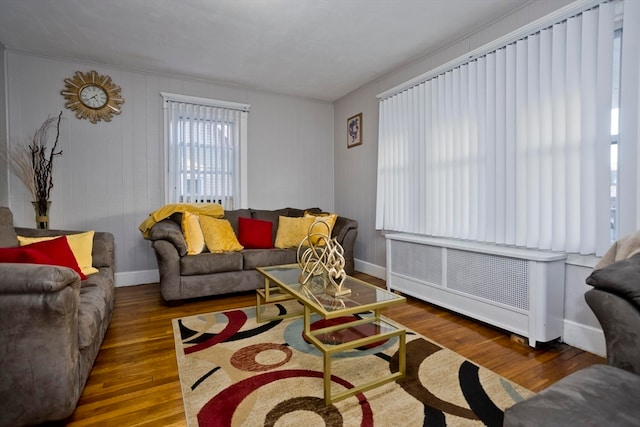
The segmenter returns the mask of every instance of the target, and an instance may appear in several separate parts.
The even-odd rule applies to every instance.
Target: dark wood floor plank
[[[184,411],[176,361],[171,319],[192,315],[255,305],[254,292],[188,301],[181,305],[169,307],[162,301],[157,283],[116,289],[116,306],[111,324],[76,410],[68,424],[74,426],[185,426]],[[383,314],[403,325],[458,353],[477,364],[493,371],[533,391],[539,391],[569,374],[592,364],[605,363],[603,358],[560,343],[555,343],[534,349],[514,341],[509,333],[408,297],[407,304],[383,309]],[[381,287],[385,287],[385,281],[357,272],[357,277]]]

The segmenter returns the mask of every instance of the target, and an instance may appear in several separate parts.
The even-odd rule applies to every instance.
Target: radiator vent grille
[[[525,310],[529,309],[528,260],[479,253],[447,249],[447,287],[464,293]]]
[[[391,244],[391,256],[394,261],[392,268],[393,272],[412,278],[423,280],[434,285],[442,286],[442,248],[440,247],[426,245],[407,242],[398,241]]]

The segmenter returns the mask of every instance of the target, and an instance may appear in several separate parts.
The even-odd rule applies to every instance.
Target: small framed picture
[[[351,117],[347,121],[347,147],[349,148],[363,144],[362,137],[362,112]]]

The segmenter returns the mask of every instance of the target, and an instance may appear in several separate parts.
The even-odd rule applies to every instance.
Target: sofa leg
[[[176,307],[184,305],[184,300],[182,299],[178,300],[175,300],[165,301],[166,306],[171,307]]]

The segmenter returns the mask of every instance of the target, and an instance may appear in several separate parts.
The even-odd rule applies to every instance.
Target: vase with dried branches
[[[11,148],[4,147],[0,155],[7,163],[10,170],[30,191],[34,208],[36,213],[36,220],[37,228],[46,229],[49,224],[48,212],[50,205],[50,194],[53,187],[53,161],[55,157],[62,155],[62,149],[58,149],[58,145],[60,133],[60,124],[62,117],[62,110],[57,117],[48,117],[36,131],[28,145],[17,145]],[[49,133],[54,126],[56,133],[52,148],[48,149]]]

